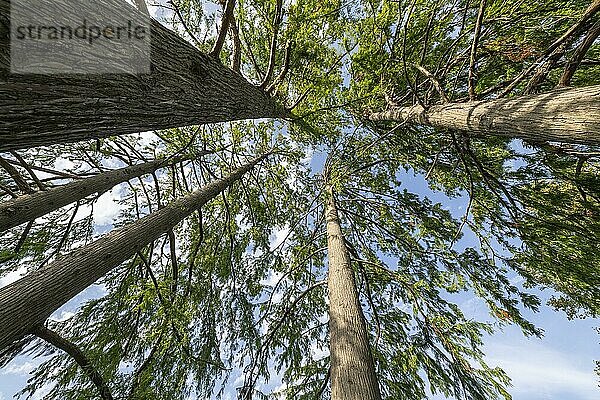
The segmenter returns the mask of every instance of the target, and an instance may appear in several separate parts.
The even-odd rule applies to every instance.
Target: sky
[[[545,332],[542,339],[525,337],[517,327],[509,327],[485,337],[485,350],[488,364],[502,367],[512,379],[513,386],[509,391],[515,400],[597,400],[600,396],[598,385],[598,376],[594,373],[595,359],[600,359],[600,343],[595,328],[600,326],[598,319],[568,320],[564,313],[555,311],[543,304],[539,313],[534,313],[526,310],[524,316]],[[23,356],[19,356],[0,371],[0,400],[7,400],[24,387],[29,373],[42,361]],[[97,234],[107,231],[122,208],[117,201],[124,195],[122,184],[100,197],[95,208],[94,223]],[[443,203],[456,215],[463,215],[466,199],[448,199],[441,193],[431,191],[422,175],[415,174],[410,171],[403,176],[403,184],[409,190]],[[467,316],[484,321],[493,321],[482,301],[467,293],[453,298]],[[53,319],[67,319],[84,300],[103,295],[102,287],[95,285],[78,295],[53,315]],[[311,166],[316,172],[322,164],[324,155],[318,152],[312,155]],[[0,288],[19,278],[19,273],[15,272],[0,278]],[[551,290],[536,291],[542,300],[546,300],[553,294]],[[55,166],[69,167],[64,160],[58,159]],[[273,236],[274,245],[285,235]],[[33,399],[42,399],[45,392],[41,391]],[[273,383],[266,386],[274,388],[278,385],[275,378]],[[445,397],[431,396],[432,400],[441,400]],[[515,275],[513,283],[518,284],[520,278]],[[235,393],[232,388],[226,392]],[[82,217],[88,213],[83,210]]]
[[[600,359],[599,337],[595,330],[600,324],[599,319],[568,320],[564,313],[557,312],[543,304],[538,313],[525,311],[525,317],[545,331],[544,338],[526,338],[516,327],[509,327],[485,337],[485,351],[488,363],[502,367],[512,379],[513,386],[509,390],[515,400],[600,400],[599,376],[594,373],[595,364],[593,360]],[[29,374],[40,361],[24,356],[19,356],[0,371],[0,400],[7,400],[25,386]],[[121,195],[121,189],[117,187],[101,196],[95,209],[94,222],[98,231],[105,231],[122,208],[117,202]],[[67,319],[76,309],[78,304],[85,300],[102,295],[102,287],[92,286],[72,300],[53,315],[52,319]],[[485,305],[476,298],[464,295],[459,304],[466,315],[483,320],[491,320]],[[430,192],[422,176],[415,175],[411,176],[407,175],[406,184],[408,189],[420,194],[429,196],[435,201],[449,200],[441,194]],[[464,200],[455,199],[446,203],[454,214],[461,214],[464,209]],[[19,272],[0,277],[0,288],[19,278]],[[542,300],[547,300],[552,294],[552,290],[537,291]],[[41,391],[32,399],[42,399],[45,392]],[[153,14],[157,12],[157,7],[149,7]],[[444,398],[435,395],[432,399],[439,400]]]

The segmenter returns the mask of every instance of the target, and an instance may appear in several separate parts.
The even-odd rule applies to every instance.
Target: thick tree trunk
[[[151,21],[150,72],[143,74],[107,73],[69,74],[59,73],[43,75],[10,73],[9,18],[10,0],[0,0],[0,151],[71,142],[123,134],[218,122],[248,119],[287,117],[287,112],[263,91],[223,65],[216,59],[202,53],[156,21]],[[120,8],[124,20],[129,14],[144,19],[140,12],[122,0],[103,0],[102,7]],[[60,6],[69,11],[78,6],[78,2],[61,0]],[[36,18],[36,2],[31,2],[31,21]]]
[[[250,170],[268,155],[264,155],[232,172],[229,176],[210,183],[198,190],[182,198],[177,200],[157,211],[123,227],[112,231],[99,239],[78,249],[38,270],[32,272],[21,279],[0,289],[0,351],[40,325],[55,311],[69,300],[110,271],[131,257],[147,245],[158,238],[211,199],[216,196]]]
[[[107,384],[102,377],[102,375],[96,370],[91,362],[79,348],[75,344],[64,338],[55,332],[42,325],[35,329],[33,333],[40,338],[60,349],[64,351],[72,357],[90,379],[99,391],[100,398],[103,400],[113,400],[113,397]]]
[[[331,395],[331,400],[377,400],[381,398],[368,338],[365,321],[358,295],[348,250],[345,243],[337,211],[332,188],[328,186],[328,194],[326,212],[329,269],[328,276],[329,306],[330,363]]]
[[[403,121],[441,128],[461,130],[468,134],[485,136],[496,135],[538,141],[550,141],[596,145],[600,145],[600,85],[571,89],[567,88],[554,90],[544,94],[520,96],[515,98],[463,103],[451,103],[443,105],[437,105],[425,110],[420,106],[405,107],[372,114],[366,117],[373,121]]]
[[[67,184],[47,190],[25,195],[0,203],[0,232],[1,232],[47,214],[52,211],[82,199],[94,193],[104,193],[118,184],[155,171],[168,163],[172,164],[184,160],[181,158],[170,160],[157,160],[101,173],[91,177],[73,181]]]

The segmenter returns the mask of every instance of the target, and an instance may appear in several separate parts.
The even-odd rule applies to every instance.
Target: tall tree
[[[0,296],[2,328],[0,343],[0,350],[5,348],[42,323],[59,307],[111,270],[138,252],[146,245],[174,226],[202,205],[239,179],[268,155],[263,155],[235,170],[228,176],[210,183],[203,188],[170,204],[159,210],[133,223],[113,231],[92,243],[75,250],[70,256],[58,260],[1,289]],[[27,314],[27,318],[19,317]]]
[[[95,138],[176,127],[255,118],[286,118],[289,114],[263,91],[223,65],[216,59],[202,53],[155,20],[148,20],[151,38],[149,60],[151,68],[149,73],[136,75],[119,73],[109,74],[73,74],[57,72],[49,75],[11,74],[9,49],[10,31],[10,0],[1,0],[0,5],[0,34],[2,78],[0,82],[0,96],[5,100],[0,107],[0,115],[3,122],[0,131],[0,150],[6,150],[77,141]],[[139,21],[146,18],[132,6],[120,0],[110,0],[101,4],[106,15],[117,16],[124,20],[131,20],[134,15]],[[76,13],[78,4],[65,2],[60,6],[72,13]],[[32,20],[44,11],[33,6],[27,10]]]
[[[377,400],[381,398],[364,317],[354,277],[349,250],[347,248],[338,215],[333,187],[334,183],[329,181],[325,182],[327,239],[329,312],[329,336],[331,395],[332,400],[347,400],[354,399]]]
[[[140,164],[103,172],[91,177],[76,180],[67,184],[15,198],[0,204],[0,232],[45,215],[55,210],[84,198],[95,193],[101,194],[118,184],[146,174],[153,173],[160,168],[179,163],[188,157],[176,157],[172,159],[157,160]],[[205,154],[211,153],[206,150]]]
[[[531,96],[520,96],[516,98],[460,103],[452,103],[432,106],[426,109],[419,105],[409,107],[395,108],[385,111],[368,115],[367,118],[372,121],[388,120],[403,123],[416,123],[443,129],[459,130],[470,136],[496,135],[538,142],[548,141],[594,145],[600,145],[600,86],[591,86],[568,90],[558,90]]]

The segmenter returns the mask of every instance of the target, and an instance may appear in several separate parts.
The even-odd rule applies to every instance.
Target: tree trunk
[[[40,191],[25,195],[0,203],[0,232],[33,220],[50,212],[77,201],[95,193],[104,193],[118,184],[155,171],[169,163],[176,163],[185,159],[181,158],[170,160],[157,160],[101,173],[91,177],[78,180],[44,191]]]
[[[10,0],[0,0],[0,151],[60,143],[74,142],[96,138],[177,127],[246,119],[287,117],[287,112],[263,91],[223,65],[216,59],[200,52],[187,42],[155,21],[151,19],[150,72],[141,74],[125,73],[98,73],[10,74],[9,14]],[[118,10],[125,20],[132,15],[137,19],[147,18],[132,6],[120,0],[104,0],[100,6]],[[60,0],[60,6],[72,13],[79,3],[67,0]],[[35,21],[38,3],[31,2],[31,20]],[[108,61],[119,63],[117,59]],[[38,18],[43,21],[43,15]]]
[[[327,190],[328,194],[326,211],[329,269],[328,273],[329,313],[331,400],[377,400],[381,399],[367,332],[366,325],[355,282],[349,253],[345,243],[338,216],[332,187],[328,186]]]
[[[236,170],[226,177],[212,182],[192,193],[135,222],[114,230],[95,241],[78,249],[38,270],[31,272],[23,278],[0,289],[0,351],[42,324],[55,311],[76,295],[110,271],[131,257],[147,245],[158,238],[211,199],[239,179],[268,155],[263,155]]]
[[[55,332],[42,325],[35,329],[33,333],[40,338],[60,349],[64,351],[71,356],[82,369],[99,391],[100,398],[103,400],[113,400],[113,397],[107,384],[99,372],[85,355],[75,344],[64,338]]]
[[[415,123],[440,128],[461,130],[468,134],[485,136],[496,135],[538,141],[551,141],[592,145],[600,145],[600,85],[572,89],[567,88],[554,90],[544,94],[521,96],[513,98],[463,103],[451,103],[443,105],[437,105],[425,110],[420,106],[398,108],[369,115],[368,119],[374,121],[384,120]]]

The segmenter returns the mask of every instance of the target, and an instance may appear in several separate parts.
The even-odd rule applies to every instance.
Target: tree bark
[[[226,177],[212,182],[200,189],[184,197],[173,202],[159,210],[121,228],[114,230],[95,241],[78,249],[38,270],[32,272],[21,279],[0,289],[0,351],[12,343],[42,324],[55,311],[76,295],[110,271],[140,251],[147,245],[171,229],[181,221],[239,179],[267,156],[263,155],[234,171]]]
[[[118,184],[155,171],[169,163],[174,163],[184,160],[184,158],[169,160],[157,160],[101,173],[91,177],[78,180],[44,191],[40,191],[25,195],[0,203],[0,232],[32,220],[95,193],[104,193]]]
[[[93,383],[99,391],[100,398],[104,400],[113,400],[113,397],[109,388],[99,372],[94,367],[90,360],[85,355],[75,344],[64,338],[55,332],[42,325],[34,330],[35,335],[56,347],[64,351],[71,356]]]
[[[381,397],[370,347],[366,325],[356,286],[349,253],[345,243],[338,215],[332,187],[328,186],[327,191],[328,195],[326,207],[327,234],[329,267],[328,272],[330,357],[331,400],[379,400]]]
[[[464,103],[452,103],[434,106],[426,110],[418,105],[393,109],[368,115],[366,118],[372,121],[397,121],[413,123],[440,128],[461,130],[470,135],[490,136],[494,135],[538,141],[551,141],[592,145],[600,145],[600,85],[572,89],[566,88],[554,90],[544,94],[519,96],[514,98]]]
[[[111,73],[70,74],[62,73],[39,75],[10,73],[9,12],[11,0],[0,0],[0,151],[60,143],[74,142],[96,138],[177,127],[246,119],[287,117],[287,112],[262,90],[221,64],[218,60],[200,52],[187,42],[155,21],[151,19],[150,72],[141,74]],[[120,10],[125,20],[132,14],[138,19],[147,18],[132,6],[120,0],[106,0],[100,5]],[[78,2],[61,0],[60,6],[68,10],[78,7]],[[36,16],[36,2],[32,2],[30,11],[32,22]]]
[[[567,64],[559,80],[558,86],[560,87],[569,86],[572,78],[589,49],[600,35],[600,21],[597,21],[590,29],[587,33],[582,42],[576,49]]]

